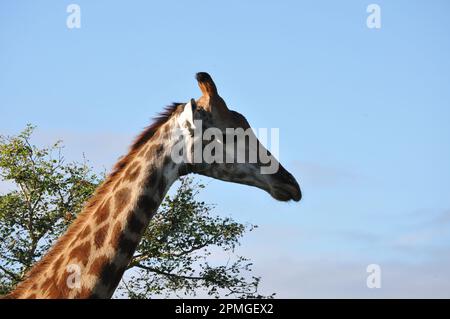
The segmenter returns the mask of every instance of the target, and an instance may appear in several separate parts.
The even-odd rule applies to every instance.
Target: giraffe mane
[[[175,102],[170,105],[166,106],[163,111],[159,113],[156,117],[153,118],[153,123],[148,126],[141,134],[137,136],[131,147],[131,151],[137,149],[148,141],[155,133],[173,114],[177,109],[179,105],[183,105],[185,103],[177,103]]]

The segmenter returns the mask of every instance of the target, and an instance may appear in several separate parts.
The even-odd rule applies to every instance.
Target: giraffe
[[[139,135],[131,146],[128,153],[117,162],[112,171],[100,186],[68,229],[41,260],[25,275],[24,279],[6,298],[50,299],[75,298],[111,298],[127,266],[131,260],[146,227],[155,213],[172,183],[181,176],[191,173],[199,174],[221,180],[254,186],[266,191],[276,199],[282,201],[293,200],[298,202],[301,198],[301,193],[298,183],[290,173],[280,165],[276,173],[263,175],[259,170],[264,164],[259,160],[255,163],[236,163],[178,162],[173,160],[172,151],[179,139],[174,139],[172,132],[176,129],[182,132],[181,136],[187,153],[193,152],[195,142],[192,131],[198,121],[202,121],[204,129],[214,127],[224,132],[226,128],[250,128],[246,118],[237,112],[229,110],[224,100],[219,96],[216,86],[208,73],[202,72],[195,75],[202,94],[198,100],[191,99],[189,103],[176,103],[166,108],[154,122]],[[205,142],[201,140],[201,148],[205,147]],[[258,147],[265,150],[258,140]],[[268,153],[272,160],[276,161],[275,157]],[[223,144],[232,143],[224,139]]]

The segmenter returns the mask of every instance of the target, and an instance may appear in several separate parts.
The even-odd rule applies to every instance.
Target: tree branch
[[[191,280],[203,280],[204,278],[205,277],[197,276],[191,276],[179,275],[168,272],[165,272],[160,270],[156,268],[146,266],[141,264],[137,264],[136,267],[158,274],[173,278],[181,278]]]
[[[7,275],[13,279],[15,281],[19,281],[20,279],[20,277],[16,274],[0,265],[0,269]]]

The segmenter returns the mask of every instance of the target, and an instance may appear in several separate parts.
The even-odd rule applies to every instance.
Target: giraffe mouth
[[[269,193],[273,196],[272,197],[280,201],[287,201],[292,200],[297,202],[301,200],[302,194],[298,183],[292,174],[288,172],[285,168],[280,165],[280,168],[277,174],[273,176],[271,180]]]
[[[301,200],[302,196],[301,191],[299,186],[296,182],[295,184],[289,184],[281,186],[277,186],[273,187],[273,189],[271,193],[272,197],[280,201],[287,201],[292,200],[297,202]]]

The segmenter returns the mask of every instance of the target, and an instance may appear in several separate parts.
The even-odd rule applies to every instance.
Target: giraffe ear
[[[219,95],[215,84],[211,77],[208,73],[204,72],[200,72],[195,75],[202,94],[202,95],[197,101],[200,107],[216,115],[221,118],[227,117],[229,112],[225,102]]]
[[[178,118],[179,125],[182,127],[188,127],[195,128],[194,123],[193,111],[194,111],[196,107],[196,103],[194,99],[191,99],[189,103],[187,103],[183,106],[183,110]]]
[[[204,97],[212,98],[219,95],[218,94],[217,89],[215,84],[211,77],[208,73],[204,72],[200,72],[196,74],[196,78],[198,82],[199,87]]]

